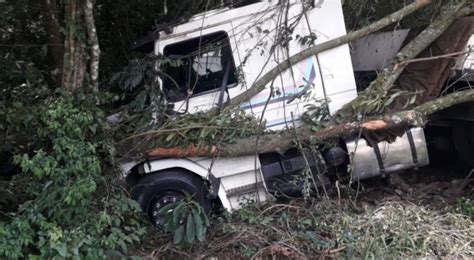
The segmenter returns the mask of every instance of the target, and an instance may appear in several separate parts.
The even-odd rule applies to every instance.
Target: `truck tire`
[[[149,217],[153,224],[157,226],[161,226],[164,218],[164,216],[158,213],[160,209],[166,205],[180,200],[185,198],[187,194],[191,195],[193,200],[199,203],[208,214],[211,208],[211,202],[208,197],[207,189],[202,179],[197,176],[182,170],[177,170],[173,169],[155,173],[151,173],[145,177],[141,178],[137,185],[133,187],[131,192],[132,198],[138,202],[142,209]]]
[[[474,122],[464,121],[454,123],[453,128],[453,138],[455,147],[458,154],[462,161],[466,163],[470,167],[474,167]]]

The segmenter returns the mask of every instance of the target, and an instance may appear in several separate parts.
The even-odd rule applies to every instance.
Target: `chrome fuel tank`
[[[398,137],[393,143],[381,142],[371,148],[364,139],[352,140],[346,140],[347,148],[351,159],[353,179],[360,180],[392,172],[429,165],[428,152],[423,128],[413,128],[408,130],[402,137]]]

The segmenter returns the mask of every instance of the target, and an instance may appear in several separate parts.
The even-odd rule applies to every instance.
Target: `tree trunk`
[[[93,11],[93,7],[95,2],[94,0],[86,0],[85,9],[85,19],[87,31],[89,47],[90,49],[89,53],[90,59],[89,64],[90,80],[90,84],[93,91],[98,91],[98,79],[100,51],[98,38],[96,29],[94,21]]]
[[[67,1],[66,8],[66,35],[62,83],[64,88],[71,92],[82,90],[88,90],[97,91],[98,87],[98,67],[100,51],[98,41],[96,29],[94,24],[93,11],[94,4],[92,0],[80,0],[74,1]]]

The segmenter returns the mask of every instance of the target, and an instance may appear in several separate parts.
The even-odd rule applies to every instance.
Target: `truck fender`
[[[212,191],[210,193],[215,196],[218,197],[224,208],[231,209],[231,205],[224,188],[218,178],[214,177],[210,169],[208,169],[189,159],[185,158],[171,158],[169,159],[160,159],[150,160],[142,163],[138,168],[142,168],[137,171],[142,175],[159,172],[165,170],[175,168],[180,168],[185,170],[191,173],[200,176],[204,180],[210,183]]]
[[[168,159],[162,159],[150,160],[143,163],[143,174],[147,174],[149,173],[156,172],[172,168],[181,168],[189,171],[207,180],[209,174],[211,174],[210,170],[209,170],[190,160],[185,158],[172,158]]]

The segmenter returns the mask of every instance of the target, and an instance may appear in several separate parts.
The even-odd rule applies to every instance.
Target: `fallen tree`
[[[409,110],[388,114],[383,110],[369,110],[363,101],[375,99],[373,92],[379,92],[380,103],[385,103],[387,98],[390,98],[389,91],[407,65],[412,60],[443,33],[456,18],[472,13],[474,9],[473,4],[469,4],[465,1],[461,1],[455,4],[446,4],[438,18],[413,40],[401,50],[397,57],[361,95],[352,102],[348,104],[319,131],[312,131],[310,127],[306,126],[296,129],[272,133],[264,133],[260,131],[251,135],[236,139],[232,143],[216,141],[205,145],[192,143],[171,146],[162,144],[155,139],[162,139],[164,134],[174,132],[183,135],[178,129],[161,129],[136,135],[126,139],[119,147],[119,153],[132,157],[164,157],[209,156],[239,156],[276,151],[283,152],[290,148],[295,146],[295,140],[316,144],[336,137],[341,138],[357,133],[373,131],[382,131],[394,128],[405,128],[415,126],[424,126],[430,115],[453,105],[474,101],[474,90],[458,92],[433,100]],[[266,85],[282,72],[301,60],[352,41],[374,32],[431,3],[419,0],[392,14],[368,26],[346,35],[309,48],[285,60],[260,78],[248,89],[240,95],[232,99],[228,107],[232,108],[247,100],[264,89]],[[207,116],[215,117],[219,115],[219,109],[208,111]],[[213,128],[210,125],[191,127],[197,129]]]
[[[344,138],[358,133],[361,131],[383,131],[393,128],[424,127],[428,121],[429,116],[439,111],[455,105],[474,101],[474,90],[467,90],[453,93],[426,103],[411,110],[403,111],[383,116],[371,118],[360,122],[354,121],[332,125],[328,127],[316,132],[304,127],[300,129],[264,134],[259,137],[255,136],[239,139],[234,144],[216,144],[211,146],[197,147],[193,144],[186,147],[177,147],[167,148],[161,147],[150,149],[143,148],[145,155],[149,157],[182,157],[205,156],[216,156],[229,157],[249,155],[256,153],[264,153],[278,151],[283,152],[295,146],[295,137],[299,140],[308,143],[320,143],[329,139],[337,137]],[[153,142],[150,138],[148,141]]]

